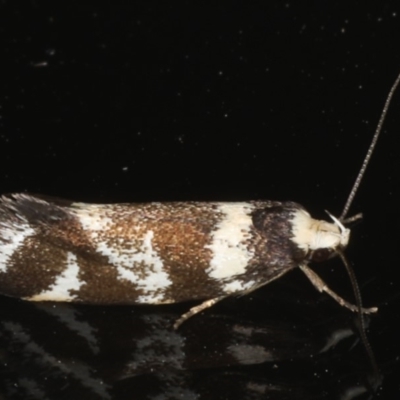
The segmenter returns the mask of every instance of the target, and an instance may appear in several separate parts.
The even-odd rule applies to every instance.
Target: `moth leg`
[[[219,301],[226,297],[227,296],[221,296],[211,299],[207,300],[200,304],[196,306],[191,308],[188,312],[184,313],[179,319],[177,319],[173,326],[174,329],[176,329],[185,321],[191,317],[207,308],[211,307]]]
[[[348,302],[341,297],[329,288],[323,280],[311,269],[306,265],[303,264],[299,266],[314,286],[319,292],[325,292],[329,295],[341,305],[349,309],[354,312],[358,312],[358,307]],[[362,312],[366,314],[371,313],[377,312],[377,307],[373,307],[371,308],[362,308]]]

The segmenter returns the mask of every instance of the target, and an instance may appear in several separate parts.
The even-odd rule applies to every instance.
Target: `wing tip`
[[[66,200],[63,205],[56,201],[52,201],[43,197],[38,196],[26,193],[12,193],[0,195],[0,225],[14,223],[18,220],[29,223],[48,222],[65,218],[69,215],[65,207],[69,204]]]

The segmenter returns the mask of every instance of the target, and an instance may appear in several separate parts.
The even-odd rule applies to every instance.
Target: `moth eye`
[[[309,257],[312,261],[317,262],[321,262],[326,260],[332,257],[336,254],[333,249],[329,248],[320,248],[322,249],[318,249],[311,252]]]

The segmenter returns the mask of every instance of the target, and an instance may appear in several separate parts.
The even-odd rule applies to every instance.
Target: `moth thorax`
[[[292,226],[292,231],[293,235],[292,240],[298,247],[304,251],[307,257],[315,261],[322,261],[334,255],[336,249],[344,249],[348,243],[350,234],[350,230],[342,225],[336,218],[332,217],[333,223],[322,220],[313,219],[305,210],[297,210],[293,213]]]

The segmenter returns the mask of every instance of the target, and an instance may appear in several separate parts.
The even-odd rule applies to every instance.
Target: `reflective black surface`
[[[355,333],[354,318],[344,311],[328,305],[324,307],[311,303],[296,304],[281,294],[287,290],[294,294],[299,291],[285,284],[273,285],[265,294],[230,300],[188,321],[177,332],[171,326],[185,306],[143,307],[124,307],[74,306],[66,304],[30,303],[12,299],[3,299],[1,318],[2,355],[4,379],[2,390],[7,398],[72,398],[76,396],[87,398],[133,398],[166,398],[261,398],[333,398],[357,392],[362,393],[368,390],[371,371]],[[326,309],[330,310],[329,316],[325,315]]]
[[[26,191],[90,202],[186,200],[244,200],[253,199],[292,200],[303,204],[314,217],[325,218],[324,209],[339,215],[373,133],[386,95],[400,69],[400,8],[396,1],[367,5],[362,2],[324,2],[313,4],[274,1],[254,3],[137,2],[100,4],[27,2],[23,6],[6,0],[0,6],[1,87],[0,92],[0,187],[1,193]],[[357,336],[355,316],[316,291],[298,270],[250,295],[224,302],[186,322],[178,331],[171,330],[171,322],[193,304],[157,307],[99,307],[24,303],[16,299],[0,298],[0,395],[6,399],[361,399],[373,397],[364,391],[372,382],[370,366]],[[397,133],[399,129],[400,93],[395,98],[381,139],[351,213],[363,212],[366,218],[353,229],[347,254],[357,273],[365,306],[379,306],[379,313],[368,319],[368,334],[382,373],[382,382],[374,398],[396,399],[400,392],[399,344],[400,294],[398,270],[399,183]],[[353,298],[346,273],[338,259],[313,266],[337,292],[349,299]]]

